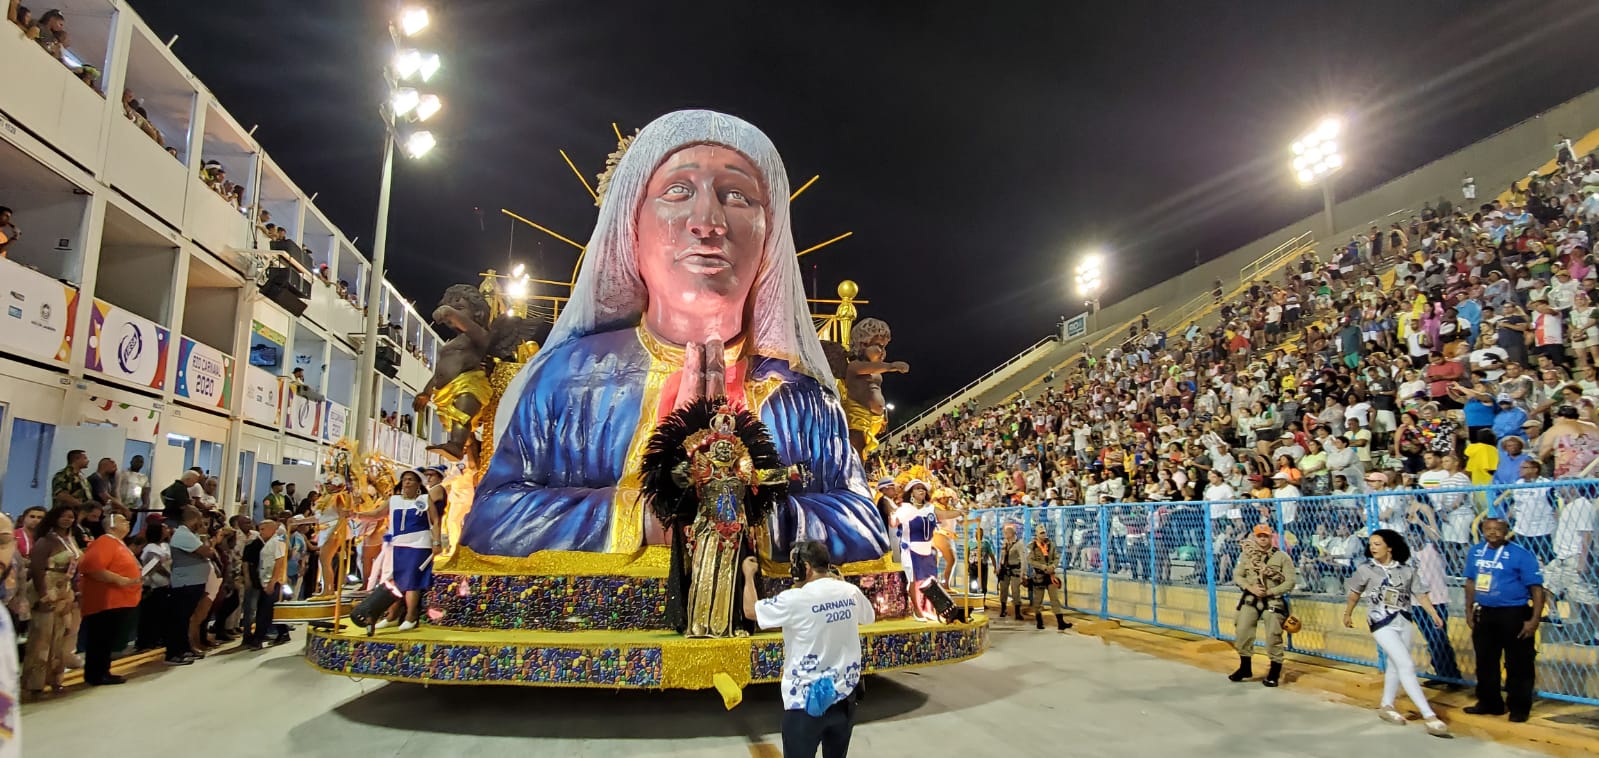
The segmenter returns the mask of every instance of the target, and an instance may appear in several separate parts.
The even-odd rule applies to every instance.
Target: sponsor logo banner
[[[330,443],[337,442],[346,436],[350,412],[348,408],[332,401],[326,401],[323,412],[322,439]]]
[[[69,359],[74,332],[78,291],[47,276],[8,259],[0,259],[0,296],[4,305],[4,315],[0,319],[0,350],[28,358],[64,363]]]
[[[181,337],[175,391],[177,396],[186,398],[205,406],[227,410],[231,405],[233,358],[215,349],[186,337]]]
[[[153,322],[116,306],[96,299],[91,310],[86,367],[106,375],[153,388],[164,388],[169,332]]]
[[[323,403],[310,400],[302,396],[287,391],[284,413],[284,424],[285,430],[313,437],[319,437],[320,433],[321,412]]]
[[[1088,317],[1087,312],[1076,316],[1066,322],[1065,329],[1065,338],[1069,340],[1082,336],[1087,333]]]
[[[279,414],[280,380],[260,367],[246,366],[243,411],[245,418],[260,423],[274,426],[278,424]]]

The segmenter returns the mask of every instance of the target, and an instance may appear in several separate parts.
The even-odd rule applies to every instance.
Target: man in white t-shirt
[[[1350,446],[1355,449],[1357,458],[1363,465],[1363,469],[1371,463],[1371,452],[1372,432],[1367,428],[1367,417],[1350,415],[1346,414],[1346,432],[1345,437],[1348,441]],[[1367,403],[1360,403],[1363,407]]]
[[[1553,546],[1557,525],[1557,518],[1553,487],[1519,487],[1507,490],[1500,500],[1510,500],[1507,510],[1517,544],[1528,549],[1543,563],[1547,563],[1555,557]],[[1537,460],[1529,458],[1520,463],[1520,476],[1515,483],[1522,485],[1551,481],[1541,475],[1541,464]]]
[[[253,627],[246,636],[244,643],[246,647],[259,649],[266,643],[279,644],[288,641],[286,630],[273,624],[275,606],[286,575],[286,546],[278,532],[279,522],[269,519],[259,524],[259,536],[260,546],[257,560],[246,562],[246,570],[254,573],[246,579],[258,592]],[[278,634],[275,638],[268,639],[269,632]]]
[[[1225,482],[1222,472],[1212,469],[1209,473],[1208,483],[1203,492],[1203,497],[1209,504],[1209,515],[1213,520],[1225,518],[1229,509],[1235,508],[1236,504],[1228,501],[1235,500],[1236,494],[1232,487]]]
[[[847,755],[862,672],[860,627],[876,622],[874,608],[858,587],[839,578],[831,569],[831,559],[824,542],[799,541],[789,558],[796,586],[768,599],[757,600],[758,559],[748,557],[743,564],[744,584],[742,604],[744,614],[763,629],[782,628],[784,646],[784,668],[781,682],[784,710],[782,725],[783,755],[789,758],[813,758],[819,746],[826,758]]]
[[[202,483],[205,478],[205,472],[199,467],[192,467],[189,471],[195,475],[192,483],[187,481],[188,477],[186,473],[185,477],[185,481],[192,502],[198,506],[200,502],[206,495]]]
[[[117,498],[129,508],[150,508],[150,479],[143,471],[145,460],[142,455],[135,455],[130,460],[126,469],[117,470],[116,479]]]
[[[1546,589],[1571,608],[1571,618],[1564,619],[1569,628],[1586,629],[1591,633],[1599,627],[1599,596],[1595,589],[1599,584],[1599,564],[1592,559],[1593,533],[1596,527],[1596,509],[1594,503],[1573,488],[1561,490],[1574,496],[1565,499],[1559,510],[1559,521],[1553,542],[1554,559],[1544,567]]]

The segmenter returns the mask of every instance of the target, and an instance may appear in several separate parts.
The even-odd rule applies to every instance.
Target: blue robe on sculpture
[[[464,521],[460,544],[479,554],[520,557],[544,550],[622,552],[638,549],[638,544],[614,544],[619,512],[642,519],[654,517],[619,507],[619,484],[627,475],[630,455],[636,455],[635,437],[651,433],[659,408],[645,408],[650,372],[667,370],[644,344],[638,328],[624,328],[592,334],[547,347],[535,360]],[[787,361],[751,355],[743,360],[744,386],[767,388],[751,407],[768,427],[784,465],[805,464],[810,480],[791,484],[788,497],[768,523],[773,558],[785,561],[795,539],[823,540],[838,563],[880,559],[889,551],[888,537],[869,494],[861,464],[849,445],[845,419],[837,397],[812,378],[793,371]]]

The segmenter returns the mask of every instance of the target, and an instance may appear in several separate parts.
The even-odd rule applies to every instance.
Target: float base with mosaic
[[[718,689],[730,708],[745,684],[780,680],[784,645],[779,631],[689,637],[674,629],[670,586],[683,577],[673,570],[673,540],[696,534],[686,523],[664,526],[647,496],[647,449],[659,426],[675,413],[712,398],[763,424],[777,455],[761,471],[797,470],[768,510],[747,518],[747,549],[761,558],[760,595],[765,598],[787,588],[789,550],[800,539],[825,542],[843,577],[859,586],[875,607],[879,622],[861,629],[865,671],[879,673],[955,662],[981,655],[988,643],[986,618],[953,625],[912,620],[903,570],[889,555],[890,537],[869,491],[829,366],[807,307],[789,224],[787,173],[767,136],[745,121],[709,111],[681,111],[661,117],[623,144],[600,182],[600,215],[567,303],[541,349],[483,404],[492,421],[480,434],[492,452],[452,489],[445,525],[447,548],[436,562],[427,623],[408,631],[339,627],[311,630],[306,653],[313,666],[338,675],[443,684]]]

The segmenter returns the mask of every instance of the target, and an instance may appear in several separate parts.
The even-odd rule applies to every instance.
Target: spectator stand
[[[94,165],[99,158],[101,125],[106,103],[101,93],[103,74],[109,69],[115,9],[109,0],[60,0],[50,4],[34,4],[31,14],[34,27],[26,31],[0,19],[0,70],[5,71],[9,85],[0,89],[0,109],[12,120],[27,126],[81,165]],[[41,34],[37,25],[52,7],[61,11],[67,42],[58,53],[37,41]],[[95,83],[86,87],[85,67],[93,69]]]
[[[1278,546],[1293,557],[1300,576],[1288,601],[1305,626],[1287,639],[1293,652],[1364,666],[1381,667],[1380,654],[1360,619],[1352,630],[1341,625],[1345,596],[1343,582],[1363,558],[1366,540],[1375,528],[1394,528],[1408,537],[1414,563],[1444,579],[1433,598],[1445,601],[1446,634],[1432,634],[1425,619],[1419,620],[1414,653],[1424,679],[1474,686],[1475,659],[1462,596],[1466,570],[1454,553],[1467,543],[1450,544],[1446,512],[1460,502],[1471,504],[1474,542],[1481,540],[1475,527],[1490,504],[1550,502],[1560,525],[1545,537],[1512,537],[1540,557],[1550,598],[1538,635],[1537,684],[1540,697],[1599,706],[1599,607],[1594,606],[1594,563],[1581,576],[1572,570],[1587,554],[1570,555],[1571,548],[1590,542],[1599,480],[1586,479],[1516,485],[1386,492],[1361,495],[1215,501],[989,508],[974,511],[965,526],[963,545],[974,539],[977,526],[996,544],[1004,524],[1015,524],[1029,540],[1036,526],[1044,523],[1061,550],[1067,606],[1082,614],[1179,630],[1228,641],[1234,639],[1233,614],[1241,590],[1232,583],[1232,571],[1251,527],[1264,522],[1278,534]],[[1520,518],[1512,511],[1513,530]]]
[[[1218,300],[1212,291],[1203,292],[1158,319],[1151,319],[1151,329],[1128,337],[1127,341],[1142,341],[1149,330],[1157,332],[1163,339],[1166,335],[1199,323],[1220,310],[1223,302],[1236,301],[1247,293],[1251,285],[1264,282],[1273,274],[1282,270],[1305,253],[1313,251],[1316,243],[1312,232],[1306,231],[1280,245],[1240,270],[1239,284]],[[1053,367],[1051,371],[1068,370],[1083,358],[1078,354]],[[1101,348],[1116,332],[1112,332],[1090,344],[1090,350]],[[1025,393],[1044,381],[1048,373],[1023,386],[1019,391]],[[1147,316],[1156,311],[1149,311],[1139,317]]]
[[[200,161],[195,159],[203,144],[204,132],[192,128],[198,113],[205,112],[195,107],[201,95],[198,82],[166,47],[142,26],[131,29],[125,72],[111,71],[110,84],[135,97],[136,107],[124,101],[124,113],[112,123],[106,154],[105,179],[113,186],[134,197],[159,218],[175,228],[184,228],[187,197],[191,187],[190,173],[200,170]]]

